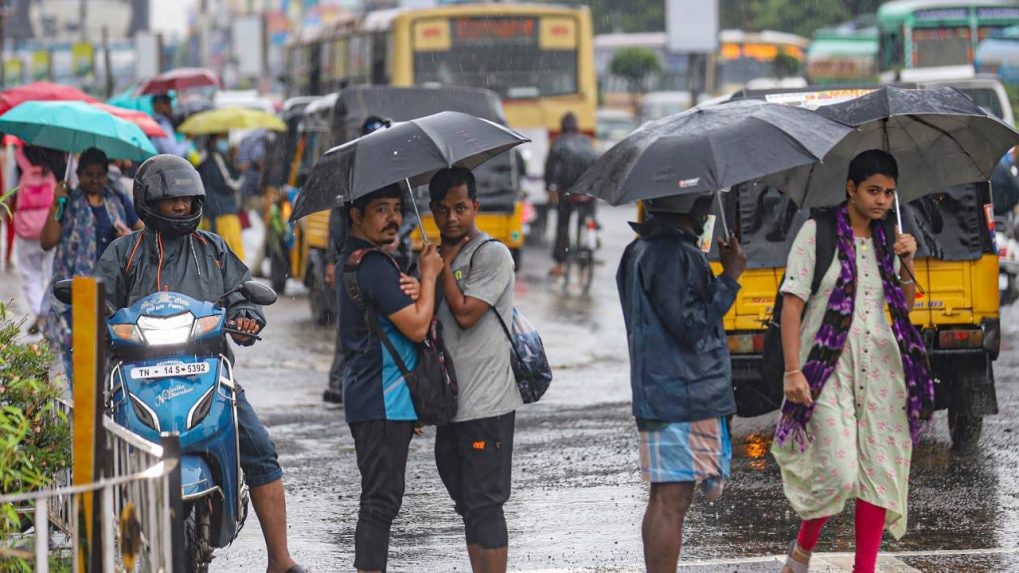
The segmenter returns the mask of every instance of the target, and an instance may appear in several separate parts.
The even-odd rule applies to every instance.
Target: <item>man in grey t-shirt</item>
[[[512,447],[515,411],[522,403],[510,362],[511,345],[506,330],[512,323],[514,278],[513,258],[506,247],[478,230],[474,221],[479,209],[475,177],[463,167],[440,170],[432,179],[429,186],[431,209],[442,237],[443,272],[439,278],[441,297],[437,315],[443,327],[443,338],[456,370],[459,385],[458,412],[451,423],[437,429],[435,447],[436,463],[440,476],[465,524],[465,537],[473,570],[477,573],[505,572],[507,563],[508,535],[502,507],[510,496]]]

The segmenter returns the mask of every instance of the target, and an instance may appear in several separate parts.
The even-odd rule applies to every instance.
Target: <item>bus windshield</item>
[[[491,89],[506,99],[523,99],[574,94],[578,92],[578,57],[574,24],[570,21],[560,26],[543,26],[541,17],[459,17],[448,19],[448,44],[415,50],[413,59],[414,84],[463,85]],[[560,32],[565,38],[547,38],[543,35]],[[423,33],[442,34],[442,31],[433,28]],[[543,41],[556,42],[553,46],[546,45]]]

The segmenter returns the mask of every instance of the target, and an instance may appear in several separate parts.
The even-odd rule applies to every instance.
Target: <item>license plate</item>
[[[188,377],[209,373],[209,364],[205,362],[199,362],[197,363],[185,363],[165,364],[148,367],[133,367],[131,370],[131,377],[135,379],[152,379],[170,377]]]

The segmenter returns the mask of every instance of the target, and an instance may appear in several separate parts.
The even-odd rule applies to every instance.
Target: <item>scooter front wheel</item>
[[[205,509],[204,504],[200,501],[185,507],[186,520],[184,522],[184,566],[183,570],[187,573],[208,573],[209,562],[211,561],[211,552],[207,538],[203,538],[202,533],[208,534],[208,527],[201,526]]]

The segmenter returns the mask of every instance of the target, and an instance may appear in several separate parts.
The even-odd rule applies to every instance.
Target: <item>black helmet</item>
[[[384,127],[387,128],[392,124],[390,119],[381,117],[376,115],[369,115],[364,121],[361,126],[361,135],[366,135]]]
[[[202,209],[205,199],[205,191],[199,174],[190,162],[178,156],[167,154],[161,154],[148,159],[138,168],[134,180],[133,189],[134,207],[140,219],[147,225],[159,231],[180,235],[189,234],[197,228],[202,216]],[[192,198],[192,211],[190,215],[179,217],[170,217],[160,214],[157,203],[164,198],[188,197]]]

